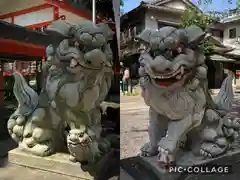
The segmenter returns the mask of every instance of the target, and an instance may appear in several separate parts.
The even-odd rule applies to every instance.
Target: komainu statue
[[[176,162],[188,152],[192,153],[194,157],[199,157],[203,159],[210,158],[214,158],[223,155],[232,149],[238,138],[240,127],[240,118],[238,118],[236,112],[231,112],[233,97],[233,92],[232,83],[233,75],[229,73],[229,75],[223,82],[219,94],[213,98],[208,91],[207,68],[205,61],[205,57],[199,45],[206,36],[206,33],[200,28],[196,26],[191,26],[183,29],[177,29],[173,27],[164,27],[157,31],[146,29],[138,37],[145,47],[140,56],[140,66],[139,73],[141,77],[140,82],[142,92],[142,96],[149,107],[149,136],[150,142],[145,144],[141,149],[140,155],[145,157],[156,156],[159,163],[165,167],[172,164],[177,164]]]
[[[47,156],[61,150],[63,147],[70,152],[70,160],[75,161],[93,163],[102,155],[108,152],[109,148],[109,144],[107,140],[100,137],[102,129],[101,122],[101,104],[105,99],[110,88],[113,75],[112,66],[112,54],[109,43],[113,34],[107,24],[94,24],[90,21],[82,21],[75,25],[71,25],[61,21],[55,21],[46,30],[46,32],[57,34],[63,38],[60,42],[49,45],[46,50],[47,60],[43,67],[43,79],[41,91],[39,95],[27,84],[23,76],[17,72],[14,73],[15,82],[13,91],[18,102],[18,108],[11,116],[8,122],[8,129],[11,136],[19,145],[23,150],[38,156]]]

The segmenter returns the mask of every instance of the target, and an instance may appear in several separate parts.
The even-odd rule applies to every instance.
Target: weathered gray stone
[[[105,99],[110,88],[113,74],[112,65],[112,53],[109,47],[109,42],[112,38],[112,32],[107,24],[94,24],[90,21],[82,20],[77,24],[71,25],[59,20],[50,25],[47,31],[54,31],[63,35],[63,40],[58,44],[49,45],[46,51],[47,60],[43,67],[43,71],[44,77],[41,92],[39,96],[26,82],[23,76],[20,73],[14,72],[15,82],[13,90],[19,106],[9,119],[8,124],[8,129],[11,136],[19,145],[25,151],[34,155],[43,157],[48,156],[54,153],[68,150],[71,161],[92,164],[98,162],[104,155],[109,153],[110,147],[110,143],[107,139],[100,136],[102,131],[101,116],[101,104]]]
[[[223,81],[222,86],[218,94],[214,99],[208,92],[207,67],[205,64],[205,57],[202,53],[199,47],[200,42],[204,39],[206,33],[196,26],[191,26],[185,29],[178,29],[171,27],[164,27],[157,31],[147,30],[138,36],[139,40],[148,45],[142,53],[139,60],[141,65],[139,71],[140,77],[140,83],[142,90],[142,95],[146,104],[150,107],[149,114],[149,130],[148,128],[150,142],[146,143],[141,149],[140,155],[144,157],[153,157],[142,162],[153,163],[156,172],[160,178],[164,179],[175,178],[170,174],[162,172],[159,166],[165,167],[177,163],[188,166],[205,162],[211,162],[216,158],[222,158],[225,153],[227,157],[234,148],[238,153],[239,145],[240,120],[238,112],[231,112],[233,99],[232,73]],[[153,161],[154,157],[158,161],[158,166]]]
[[[30,168],[38,169],[43,171],[54,172],[52,173],[62,174],[66,176],[79,178],[82,180],[92,180],[98,176],[101,172],[102,171],[104,166],[112,155],[112,151],[107,154],[97,163],[90,170],[87,166],[85,167],[78,162],[74,163],[69,161],[69,155],[66,153],[58,153],[45,157],[41,157],[30,154],[19,148],[16,149],[12,150],[9,153],[8,162],[14,164]]]

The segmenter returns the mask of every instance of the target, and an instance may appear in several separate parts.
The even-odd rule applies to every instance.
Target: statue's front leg
[[[149,125],[148,129],[149,139],[151,141],[143,145],[142,149],[141,147],[141,153],[139,153],[143,156],[154,156],[158,154],[158,143],[162,137],[163,137],[166,135],[167,125],[169,121],[169,119],[168,118],[158,114],[156,111],[151,108],[149,110]]]
[[[175,160],[175,156],[182,140],[186,136],[189,131],[196,127],[200,125],[204,114],[204,110],[199,113],[195,113],[194,115],[191,114],[189,115],[183,119],[176,121],[169,121],[168,125],[167,134],[167,135],[160,140],[158,144],[159,148],[157,149],[159,150],[158,159],[159,163],[163,165],[163,166],[167,166],[173,164]]]

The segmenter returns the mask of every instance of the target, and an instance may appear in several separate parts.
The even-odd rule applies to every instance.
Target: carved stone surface
[[[102,129],[101,126],[101,118],[100,105],[104,100],[110,88],[113,74],[112,67],[112,53],[108,43],[112,36],[112,32],[106,24],[94,24],[90,21],[82,21],[75,25],[67,24],[61,21],[55,21],[45,31],[58,33],[65,38],[58,44],[53,44],[48,46],[46,52],[47,56],[47,60],[43,67],[44,78],[40,95],[37,94],[26,82],[23,76],[19,73],[15,72],[14,94],[18,101],[18,108],[11,116],[8,122],[8,129],[11,136],[24,150],[38,156],[48,156],[53,153],[67,149],[70,154],[70,160],[91,163],[93,163],[110,150],[110,145],[108,141],[100,137]]]
[[[201,52],[199,45],[201,41],[205,38],[206,33],[196,26],[192,26],[184,29],[178,29],[171,27],[164,27],[157,31],[145,29],[138,37],[141,42],[145,45],[146,49],[141,55],[139,60],[141,65],[139,70],[142,95],[147,105],[150,106],[149,115],[149,136],[150,142],[145,144],[141,149],[141,156],[149,157],[154,156],[159,165],[163,168],[172,164],[181,163],[185,162],[185,165],[201,164],[206,162],[200,159],[212,159],[223,155],[229,152],[233,149],[238,149],[240,123],[240,119],[237,112],[230,112],[232,107],[233,95],[232,81],[233,77],[231,74],[225,79],[219,93],[216,98],[212,98],[208,91],[207,70],[205,63],[205,57]]]

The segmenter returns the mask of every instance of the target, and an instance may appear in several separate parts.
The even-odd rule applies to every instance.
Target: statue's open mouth
[[[179,69],[173,72],[165,74],[158,75],[152,79],[155,81],[156,85],[157,84],[161,86],[169,86],[180,80],[185,76],[188,71],[183,68],[185,67],[181,66]]]
[[[68,137],[67,143],[72,146],[76,146],[79,145],[79,142],[75,141],[73,141],[69,138]]]

